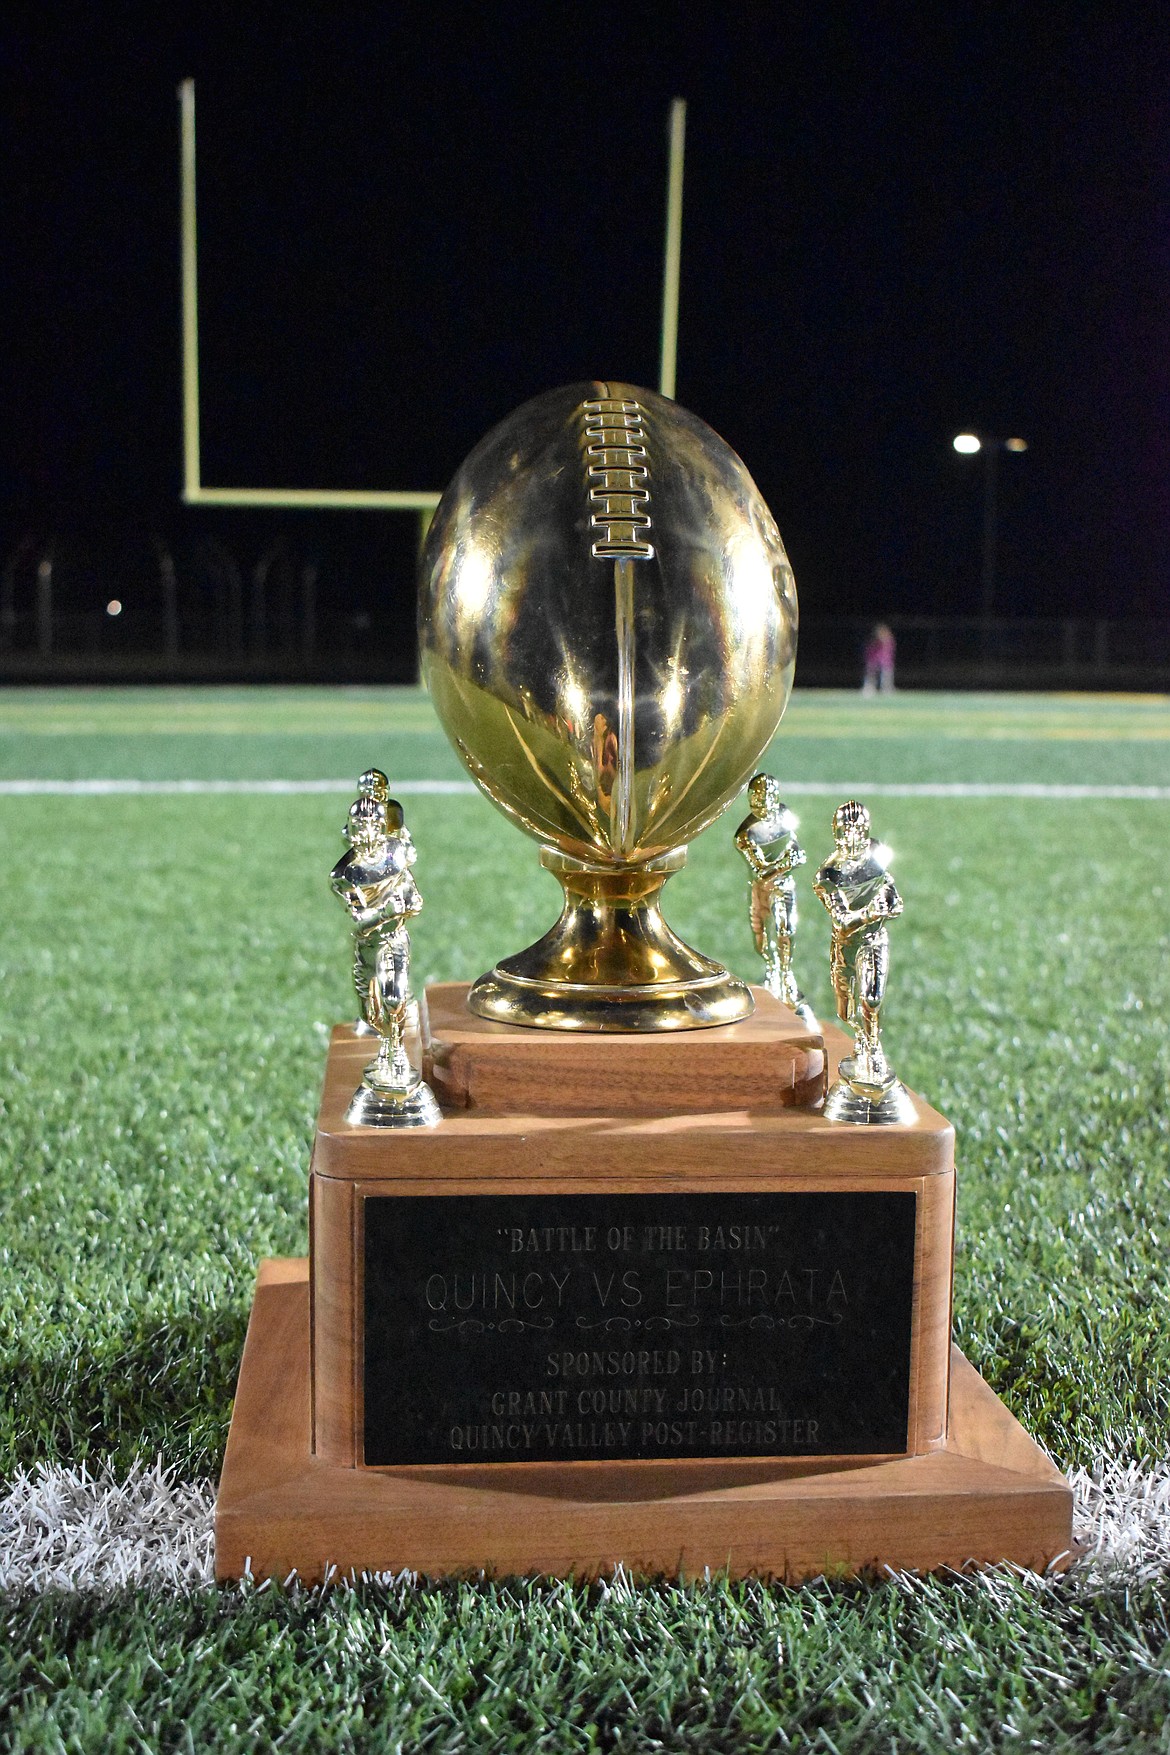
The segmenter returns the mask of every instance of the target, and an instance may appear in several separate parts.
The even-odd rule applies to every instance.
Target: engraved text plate
[[[365,1344],[364,1371],[365,1463],[373,1466],[592,1459],[875,1454],[904,1452],[907,1444],[916,1197],[912,1192],[851,1192],[698,1194],[369,1197],[364,1201]]]

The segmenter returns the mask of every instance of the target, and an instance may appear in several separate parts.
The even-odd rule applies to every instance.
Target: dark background
[[[60,569],[60,591],[100,596],[121,580],[129,639],[149,535],[177,548],[211,536],[247,570],[276,542],[319,563],[322,619],[364,605],[409,616],[415,519],[384,514],[247,513],[181,507],[177,81],[197,79],[204,484],[440,488],[485,428],[543,387],[594,375],[657,385],[668,106],[674,94],[689,100],[677,395],[740,451],[774,510],[796,571],[804,622],[843,612],[971,614],[979,609],[980,460],[955,456],[951,436],[965,426],[1028,439],[1027,455],[1002,457],[998,610],[1005,614],[1166,618],[1170,532],[1166,14],[1159,7],[708,8],[696,23],[677,9],[355,8],[275,15],[243,5],[232,12],[28,9],[9,30],[6,59],[8,347],[0,548],[54,533],[90,560]]]

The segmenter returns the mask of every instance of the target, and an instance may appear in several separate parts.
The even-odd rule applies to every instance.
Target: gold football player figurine
[[[793,969],[793,946],[798,917],[793,871],[806,862],[806,854],[796,838],[797,817],[782,801],[778,780],[764,773],[757,773],[747,787],[750,813],[736,831],[735,844],[751,870],[750,920],[756,948],[764,963],[766,988],[812,1028],[818,1028],[814,1012],[798,987]]]
[[[902,913],[903,903],[888,870],[892,850],[871,838],[869,812],[853,799],[840,806],[833,816],[834,852],[815,873],[814,888],[832,921],[831,975],[839,1017],[854,1027],[855,1053],[840,1062],[839,1077],[826,1096],[824,1112],[828,1119],[859,1123],[913,1120],[915,1112],[911,1098],[888,1065],[880,1040],[880,1014],[885,995],[889,961],[888,922]]]
[[[412,866],[418,854],[409,831],[405,826],[403,811],[398,801],[390,798],[388,777],[379,770],[371,769],[363,772],[358,781],[359,801],[368,797],[387,807],[386,815],[389,832],[397,834],[406,846],[408,861]],[[378,1033],[365,1017],[365,1005],[370,980],[374,975],[376,956],[376,940],[371,934],[364,937],[355,931],[355,960],[354,977],[359,1003],[359,1013],[354,1025],[355,1035],[375,1037]],[[408,1006],[409,1027],[418,1027],[418,1003],[412,996]],[[352,841],[347,823],[346,837]],[[354,819],[351,809],[350,822]]]
[[[354,981],[364,1022],[379,1039],[378,1055],[367,1067],[345,1117],[351,1124],[396,1127],[435,1125],[441,1117],[435,1097],[409,1060],[404,1036],[414,1003],[410,988],[410,945],[407,922],[420,912],[423,900],[410,870],[418,854],[405,826],[401,804],[390,797],[387,778],[375,769],[361,776],[359,796],[350,808],[345,833],[350,846],[331,874],[331,887],[348,909],[354,924]]]

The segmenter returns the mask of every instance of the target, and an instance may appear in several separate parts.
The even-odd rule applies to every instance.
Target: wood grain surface
[[[439,1127],[398,1132],[348,1125],[344,1116],[370,1050],[369,1041],[337,1028],[330,1046],[313,1156],[315,1173],[350,1180],[454,1180],[541,1175],[607,1186],[611,1178],[662,1177],[664,1186],[690,1186],[731,1159],[746,1183],[778,1173],[809,1173],[831,1186],[836,1177],[948,1175],[954,1167],[954,1130],[949,1122],[915,1094],[915,1121],[878,1126],[856,1126],[828,1121],[813,1104],[755,1109],[732,1100],[720,1081],[694,1085],[687,1110],[671,1109],[656,1082],[643,1087],[643,1108],[606,1113],[498,1111],[489,1106],[446,1109]],[[584,1039],[518,1028],[508,1033],[529,1058],[527,1076],[543,1065],[546,1089],[555,1085],[561,1056]],[[778,1016],[763,1006],[750,1025],[758,1030],[775,1028],[778,1041],[787,1039],[790,1015],[764,992]],[[851,1039],[831,1025],[822,1028],[830,1080]],[[590,1051],[620,1061],[632,1039],[594,1035]],[[688,1050],[684,1038],[720,1035],[713,1029],[658,1038],[661,1052]]]
[[[706,1568],[785,1579],[886,1567],[920,1571],[998,1561],[1039,1569],[1068,1562],[1071,1546],[1071,1491],[1061,1475],[957,1350],[952,1354],[950,1435],[945,1447],[921,1456],[851,1462],[839,1459],[474,1465],[388,1471],[353,1469],[310,1453],[308,1265],[303,1260],[262,1263],[243,1361],[216,1511],[216,1571],[221,1579],[299,1574],[304,1579],[407,1568],[430,1574],[477,1572],[593,1576],[622,1565],[636,1573],[694,1577]]]
[[[695,1030],[640,1034],[573,1033],[513,1027],[480,1018],[467,1011],[468,984],[435,984],[426,989],[431,1037],[426,1065],[432,1087],[444,1107],[509,1115],[641,1115],[653,1110],[688,1112],[710,1108],[714,1094],[719,1105],[760,1112],[815,1103],[823,1094],[825,1067],[824,1041],[764,988],[752,988],[756,1009],[752,1017],[735,1024]]]
[[[479,1046],[491,1044],[491,1064],[503,1078],[510,1056],[523,1063],[512,1088],[548,1093],[570,1083],[566,1067],[584,1054],[600,1079],[610,1064],[625,1107],[610,1114],[532,1112],[499,1113],[487,1103],[446,1111],[438,1128],[396,1131],[350,1126],[343,1118],[371,1042],[339,1027],[331,1041],[312,1163],[314,1445],[321,1458],[362,1466],[364,1200],[372,1197],[506,1195],[907,1191],[917,1196],[907,1450],[915,1455],[945,1445],[949,1368],[955,1191],[953,1127],[919,1097],[913,1123],[863,1127],[829,1122],[815,1105],[729,1106],[723,1077],[738,1055],[756,1056],[772,1042],[786,1053],[804,1027],[764,989],[754,989],[758,1011],[742,1025],[656,1037],[652,1053],[663,1067],[680,1054],[692,1072],[689,1109],[671,1109],[662,1104],[670,1079],[628,1080],[636,1038],[594,1035],[588,1039],[471,1020],[465,1031],[469,1088],[476,1087]],[[426,991],[432,1030],[464,1028],[466,986],[446,985]],[[830,1073],[852,1042],[834,1025],[823,1030]],[[701,1038],[716,1039],[705,1061]]]

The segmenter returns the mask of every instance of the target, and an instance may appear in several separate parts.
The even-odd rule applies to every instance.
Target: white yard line
[[[0,796],[99,796],[153,794],[170,795],[203,794],[282,795],[354,793],[356,781],[351,777],[346,779],[244,779],[147,780],[122,778],[61,780],[55,779],[20,779],[0,780]],[[403,795],[432,794],[436,795],[471,794],[477,790],[472,781],[438,780],[397,781],[395,791]]]
[[[173,1590],[192,1589],[213,1579],[214,1485],[206,1481],[183,1485],[160,1466],[135,1466],[120,1480],[104,1468],[92,1475],[85,1469],[41,1465],[18,1475],[0,1499],[0,1588],[12,1591],[107,1590],[139,1586]]]
[[[192,1590],[213,1582],[214,1483],[182,1484],[160,1466],[135,1465],[123,1479],[109,1472],[41,1465],[18,1475],[0,1499],[0,1590],[23,1592],[148,1588],[171,1591]],[[1132,1588],[1170,1576],[1170,1461],[1150,1467],[1102,1458],[1091,1470],[1077,1470],[1069,1476],[1075,1494],[1074,1535],[1083,1552],[1070,1574],[1052,1581],[1053,1590],[1089,1593],[1115,1587]],[[982,1574],[990,1589],[1002,1588],[1003,1573]],[[1041,1587],[1048,1582],[1026,1575]]]
[[[846,781],[789,781],[783,787],[789,796],[1026,799],[1067,801],[1104,800],[1170,801],[1170,785],[1102,785],[1071,783],[927,782],[876,782],[854,780]],[[93,779],[0,779],[0,797],[47,796],[177,795],[200,794],[280,795],[353,793],[355,782],[351,779],[220,779],[150,780],[127,778]],[[401,796],[474,794],[478,789],[469,781],[434,779],[392,781],[393,791]]]
[[[864,797],[868,795],[891,797],[1081,800],[1100,799],[1170,801],[1170,786],[1130,785],[1101,785],[1074,783],[924,782],[853,782],[793,782],[784,784],[785,792],[794,795],[802,794]]]
[[[1152,1466],[1101,1459],[1089,1470],[1076,1470],[1069,1475],[1075,1498],[1074,1529],[1085,1551],[1077,1569],[1087,1583],[1098,1588],[1115,1584],[1134,1586],[1154,1582],[1170,1575],[1170,1462],[1162,1461]]]

